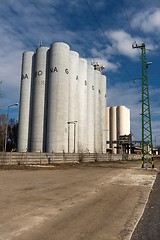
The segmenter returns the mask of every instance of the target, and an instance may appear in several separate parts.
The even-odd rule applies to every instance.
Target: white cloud
[[[140,12],[135,15],[132,21],[132,25],[135,29],[136,28],[143,30],[143,32],[150,33],[152,33],[151,32],[156,34],[156,32],[160,33],[160,8],[156,8],[158,9],[154,9],[143,11]]]
[[[133,43],[135,45],[136,43],[139,47],[144,42],[146,46],[147,49],[156,51],[159,47],[158,45],[154,43],[154,39],[149,36],[141,38],[142,37],[136,36],[134,40],[131,35],[126,32],[126,31],[122,29],[117,29],[119,30],[111,30],[106,32],[112,44],[112,47],[108,45],[106,48],[106,52],[107,56],[115,56],[115,58],[118,58],[118,61],[121,56],[121,55],[125,56],[129,58],[133,61],[138,60],[141,56],[141,50],[137,49],[138,48],[133,49],[132,47]],[[135,44],[135,40],[136,38],[136,42]]]
[[[134,41],[132,37],[126,32],[122,29],[118,29],[120,30],[111,30],[106,32],[107,36],[108,36],[112,43],[112,49],[110,46],[108,49],[108,53],[111,54],[119,54],[119,53],[132,59],[137,57],[138,55],[138,51],[132,49],[132,45]],[[136,37],[138,38],[136,38],[138,42],[141,42],[140,38]]]

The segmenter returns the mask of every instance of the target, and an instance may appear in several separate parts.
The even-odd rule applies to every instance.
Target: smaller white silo
[[[87,84],[87,147],[90,153],[94,153],[94,90],[94,69],[93,65],[92,65],[88,63],[88,67],[87,78],[88,79]]]
[[[129,110],[126,106],[126,112],[127,110],[126,117],[126,135],[129,135],[131,133],[130,124],[130,108]]]
[[[24,52],[22,57],[22,61],[21,80],[20,101],[19,118],[18,137],[18,144],[17,148],[18,152],[24,152],[28,151],[29,130],[29,124],[30,106],[31,86],[32,79],[33,75],[32,77],[33,60],[34,52],[30,51],[26,52]]]
[[[112,106],[111,108],[110,106],[110,141],[117,141],[117,116],[116,111],[117,107],[116,106]],[[112,153],[116,154],[117,152],[117,143],[113,143],[111,144],[112,152]]]
[[[130,134],[130,110],[125,106],[117,106],[117,139],[119,136],[128,135]]]
[[[125,106],[117,106],[117,136],[118,140],[120,135],[121,136],[126,134],[126,121],[127,113],[126,109],[127,110]]]
[[[130,133],[130,110],[125,106],[117,106],[117,139],[120,139],[120,137],[127,135],[131,134]],[[120,147],[118,150],[119,150],[118,153],[121,153]]]

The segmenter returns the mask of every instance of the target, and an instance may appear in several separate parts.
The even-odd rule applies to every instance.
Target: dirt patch
[[[0,203],[1,207],[0,214],[0,240],[58,240],[66,239],[75,240],[110,240],[127,239],[139,217],[145,205],[152,185],[156,176],[156,171],[151,171],[141,170],[139,162],[124,162],[113,163],[96,163],[64,164],[40,167],[28,166],[1,166],[0,183],[0,190],[1,194]]]
[[[84,162],[76,163],[64,163],[56,164],[38,165],[26,165],[22,164],[12,165],[0,165],[0,170],[61,170],[59,169],[65,170],[73,168],[93,167],[112,168],[127,168],[131,167],[131,168],[135,166],[136,167],[137,167],[139,163],[139,168],[141,163],[142,162],[135,160],[137,161],[121,161],[111,162],[113,161],[105,162],[97,162],[91,163],[93,162],[87,163],[82,163]]]

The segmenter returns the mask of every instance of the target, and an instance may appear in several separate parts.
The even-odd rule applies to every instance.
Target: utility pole
[[[135,48],[140,48],[142,51],[142,168],[144,168],[145,159],[151,157],[152,161],[152,170],[154,167],[153,151],[152,136],[151,118],[150,109],[150,102],[148,84],[148,66],[152,63],[150,62],[146,62],[146,52],[145,43],[142,43],[139,47],[137,44],[133,44],[132,46],[133,50]]]

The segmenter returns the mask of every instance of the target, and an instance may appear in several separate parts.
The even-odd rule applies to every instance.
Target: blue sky
[[[104,73],[107,77],[107,106],[120,105],[124,105],[131,109],[131,129],[137,140],[141,139],[141,79],[137,79],[141,77],[141,52],[136,49],[133,50],[131,45],[136,40],[137,44],[146,43],[146,48],[152,51],[147,51],[147,60],[153,62],[149,67],[149,85],[152,119],[153,139],[160,143],[160,83],[159,79],[160,65],[160,0],[141,0],[137,1],[123,0],[100,0],[98,1],[92,0],[1,0],[0,2],[0,44],[1,48],[0,53],[0,82],[2,81],[0,86],[1,102],[0,106],[2,111],[6,111],[8,105],[12,104],[19,101],[20,82],[21,62],[22,52],[30,50],[35,51],[39,44],[39,41],[43,41],[43,46],[49,46],[52,42],[61,41],[68,43],[72,50],[79,52],[80,56],[97,61],[106,66]],[[18,118],[18,108],[10,108],[10,115]]]

